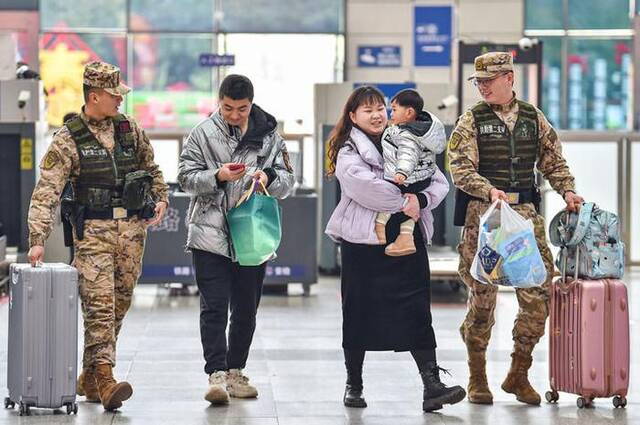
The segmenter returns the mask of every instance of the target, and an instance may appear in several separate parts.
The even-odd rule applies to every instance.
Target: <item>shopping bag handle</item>
[[[258,178],[253,178],[252,182],[250,186],[242,195],[238,201],[235,206],[237,207],[249,199],[251,195],[255,193],[258,183],[260,184],[265,195],[270,197],[271,196],[263,182]]]

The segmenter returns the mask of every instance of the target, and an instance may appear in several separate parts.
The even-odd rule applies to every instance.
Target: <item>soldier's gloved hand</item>
[[[580,206],[584,203],[584,199],[582,197],[571,191],[567,191],[564,195],[564,199],[567,205],[567,210],[570,212],[579,212]]]
[[[505,192],[496,188],[492,188],[490,192],[491,201],[492,203],[498,200],[504,200],[502,201],[508,202],[508,197]],[[500,208],[500,204],[498,204],[497,207]]]
[[[38,263],[42,263],[44,258],[44,246],[39,245],[35,245],[30,248],[30,249],[28,253],[28,258],[31,265],[35,267]]]
[[[147,225],[152,226],[158,224],[162,219],[166,211],[167,207],[167,203],[163,201],[160,201],[156,203],[154,218],[147,220]]]

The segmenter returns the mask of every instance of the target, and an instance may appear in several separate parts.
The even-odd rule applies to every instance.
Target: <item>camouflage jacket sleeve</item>
[[[479,157],[474,120],[471,111],[467,111],[460,118],[450,137],[448,148],[449,166],[452,179],[455,186],[465,192],[475,197],[487,200],[490,199],[489,193],[493,187],[489,181],[478,173]]]
[[[130,120],[133,124],[133,128],[135,132],[135,136],[138,144],[137,147],[137,156],[140,169],[148,171],[153,178],[153,182],[151,190],[153,199],[157,202],[162,201],[168,203],[168,187],[164,181],[162,173],[158,166],[154,160],[154,154],[152,146],[145,132],[131,117]]]
[[[40,177],[31,196],[31,201],[28,213],[29,246],[39,245],[43,246],[50,233],[54,219],[54,215],[59,204],[61,192],[72,173],[73,169],[78,169],[78,158],[75,144],[67,129],[63,127],[55,136],[40,164]]]
[[[575,182],[564,157],[562,153],[561,143],[555,130],[547,120],[541,111],[537,110],[539,133],[539,155],[537,165],[538,169],[549,182],[552,188],[562,195],[567,191],[575,191]]]

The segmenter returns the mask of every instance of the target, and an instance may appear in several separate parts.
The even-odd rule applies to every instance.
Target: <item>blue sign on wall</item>
[[[199,65],[206,67],[229,66],[233,66],[235,63],[235,55],[225,55],[206,53],[204,53],[199,55]]]
[[[451,60],[452,24],[452,6],[416,6],[414,9],[414,66],[450,66]]]
[[[358,67],[399,67],[402,65],[401,52],[401,46],[358,46]]]

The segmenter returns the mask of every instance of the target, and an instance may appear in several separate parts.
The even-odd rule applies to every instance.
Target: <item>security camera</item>
[[[19,79],[40,79],[40,75],[35,71],[31,70],[27,64],[23,62],[19,62],[17,63],[16,74],[16,78]]]
[[[458,103],[458,98],[454,95],[449,95],[441,100],[441,104],[436,107],[440,110],[445,109],[454,105]]]
[[[19,109],[23,109],[26,105],[27,101],[30,100],[31,94],[31,92],[27,90],[21,90],[18,95],[18,107]]]
[[[530,50],[533,46],[537,45],[538,41],[537,39],[533,39],[526,37],[522,37],[518,42],[519,48],[524,51]]]

